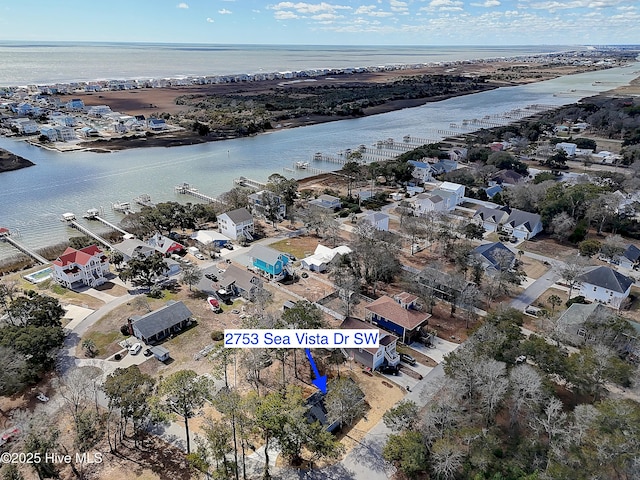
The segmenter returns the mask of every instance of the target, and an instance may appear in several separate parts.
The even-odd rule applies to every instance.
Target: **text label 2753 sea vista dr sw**
[[[224,334],[224,345],[228,348],[361,348],[379,348],[379,331],[370,329],[287,329],[225,329]]]

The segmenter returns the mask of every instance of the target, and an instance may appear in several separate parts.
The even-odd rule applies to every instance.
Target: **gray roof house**
[[[588,271],[577,277],[576,281],[580,282],[580,295],[584,296],[586,300],[603,303],[618,310],[621,306],[623,301],[629,296],[634,280],[606,266],[599,266]]]
[[[540,215],[516,209],[512,209],[502,228],[505,232],[519,239],[527,240],[532,238],[543,230],[543,226]]]
[[[232,210],[219,215],[218,216],[218,226],[219,232],[230,238],[235,240],[242,236],[249,240],[253,240],[254,228],[253,215],[245,208],[239,208],[241,209]]]
[[[477,220],[484,228],[487,232],[494,232],[498,230],[506,220],[508,218],[508,214],[505,210],[498,208],[493,208],[482,206],[476,210],[473,218]]]
[[[147,258],[156,251],[153,247],[142,241],[134,238],[126,239],[119,243],[112,246],[113,248],[123,254],[125,264],[132,258]]]
[[[191,323],[192,312],[180,301],[176,301],[170,300],[165,306],[141,316],[134,316],[129,319],[129,324],[134,336],[146,343],[155,343],[179,332]]]
[[[247,299],[252,300],[263,286],[263,282],[261,278],[246,270],[231,264],[225,270],[220,281],[220,286],[228,291],[231,290]]]
[[[310,206],[316,207],[324,209],[333,210],[341,208],[341,202],[340,198],[330,195],[326,194],[322,194],[315,199],[313,199],[308,202]]]
[[[636,353],[638,346],[638,339],[640,335],[640,324],[630,321],[618,316],[610,309],[597,302],[588,304],[573,303],[560,317],[556,323],[555,332],[561,341],[578,347],[589,343],[599,342],[613,347],[621,352]]]
[[[495,243],[484,244],[477,247],[473,250],[473,255],[480,259],[487,270],[492,269],[496,271],[499,271],[506,267],[511,268],[515,261],[515,254],[500,242],[493,242]]]
[[[638,266],[640,262],[640,249],[633,244],[629,244],[623,253],[616,259],[618,264],[623,268],[632,269]]]

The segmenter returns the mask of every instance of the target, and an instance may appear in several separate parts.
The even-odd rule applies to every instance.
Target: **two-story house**
[[[386,331],[379,329],[368,323],[353,317],[347,317],[340,326],[340,329],[367,329],[378,330],[379,334],[379,347],[361,348],[341,349],[347,358],[351,358],[364,366],[373,370],[385,363],[394,366],[400,364],[400,358],[396,350],[398,337]]]
[[[396,296],[396,300],[387,296],[383,296],[369,304],[365,306],[366,320],[375,325],[377,325],[399,336],[405,344],[411,343],[415,339],[420,336],[420,329],[427,324],[431,315],[418,310],[416,305],[417,297],[408,293],[404,292]]]
[[[634,280],[606,266],[600,266],[587,271],[575,279],[580,283],[580,295],[584,296],[586,300],[603,303],[615,309],[619,309],[625,299],[629,296]]]
[[[281,221],[286,217],[286,205],[282,200],[280,196],[268,190],[263,190],[258,192],[253,193],[248,196],[249,209],[253,215],[260,216],[266,219],[270,219],[274,216]]]
[[[241,237],[243,237],[248,240],[253,240],[254,228],[254,222],[252,214],[245,208],[241,208],[226,212],[218,216],[218,231],[229,238],[236,240]]]
[[[61,256],[56,259],[53,263],[53,277],[59,284],[67,288],[71,289],[82,286],[95,287],[101,285],[107,281],[106,275],[109,273],[109,260],[107,256],[97,245],[92,245],[79,250],[68,247]]]
[[[277,281],[285,278],[293,273],[291,267],[289,257],[282,252],[266,246],[258,244],[253,246],[249,253],[252,265],[264,275],[273,280]]]

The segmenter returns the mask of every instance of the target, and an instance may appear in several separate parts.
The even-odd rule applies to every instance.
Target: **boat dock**
[[[121,213],[128,214],[135,213],[131,210],[131,206],[129,202],[118,202],[114,203],[110,203],[113,210]]]
[[[111,243],[106,240],[78,223],[74,214],[72,213],[66,213],[62,215],[62,220],[67,222],[69,226],[78,230],[82,233],[94,239],[109,249],[113,248]]]
[[[142,194],[135,198],[134,197],[134,202],[139,205],[141,206],[154,207],[155,205],[156,204],[151,201],[151,199],[150,195],[146,194]]]
[[[189,195],[209,203],[223,203],[218,199],[214,197],[199,192],[197,188],[193,187],[188,183],[185,182],[179,185],[176,185],[174,189],[176,193],[181,194]]]
[[[266,183],[251,179],[242,176],[234,180],[234,184],[240,186],[252,188],[258,190],[264,189],[266,187]]]
[[[23,253],[27,255],[43,265],[46,265],[50,263],[49,261],[32,250],[23,245],[11,237],[11,233],[9,229],[2,227],[4,228],[0,228],[0,240],[10,244]]]
[[[113,224],[100,216],[101,212],[97,209],[89,209],[83,217],[89,220],[95,220],[100,222],[116,231],[120,232],[124,235],[132,235],[127,232],[119,227]]]

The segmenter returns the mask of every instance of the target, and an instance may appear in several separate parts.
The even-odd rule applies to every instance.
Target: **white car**
[[[136,355],[141,351],[142,347],[143,346],[139,343],[134,343],[133,345],[129,346],[129,353],[132,355]]]
[[[195,253],[194,255],[197,259],[201,260],[205,260],[207,258],[201,253]]]

